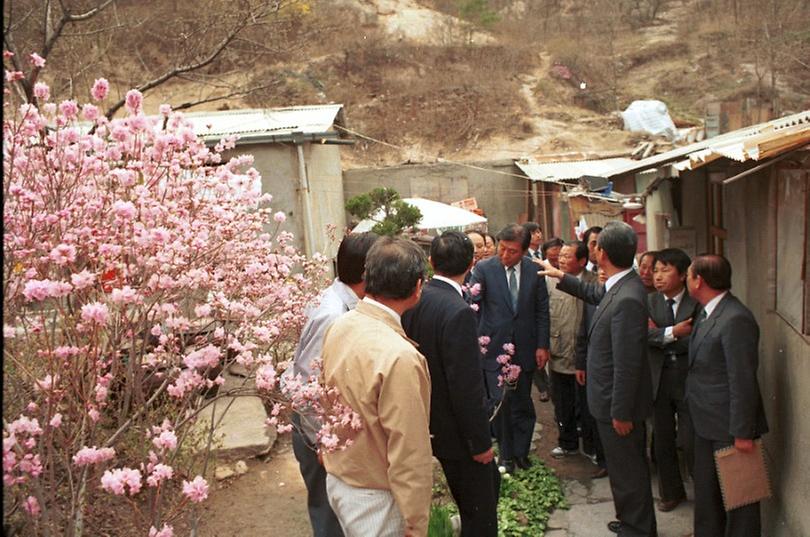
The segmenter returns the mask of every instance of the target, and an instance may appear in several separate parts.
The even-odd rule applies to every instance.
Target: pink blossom
[[[193,351],[184,357],[183,362],[187,367],[192,368],[203,369],[209,367],[215,367],[219,362],[221,356],[221,352],[219,348],[210,344],[203,348]]]
[[[157,530],[154,526],[150,527],[148,537],[174,537],[173,527],[167,524],[164,524],[161,530]]]
[[[275,222],[280,223],[284,223],[286,219],[286,215],[283,211],[279,211],[274,214],[273,218]]]
[[[52,297],[56,298],[65,296],[71,292],[72,286],[64,282],[56,282],[46,279],[42,280],[30,280],[24,285],[23,294],[27,301],[41,301],[47,298]]]
[[[73,464],[80,467],[83,466],[98,464],[114,458],[116,454],[114,448],[107,447],[101,448],[97,448],[96,446],[90,447],[85,446],[78,451],[73,457]]]
[[[82,110],[82,115],[85,120],[90,121],[95,121],[99,117],[100,113],[98,108],[94,105],[88,103],[83,105]]]
[[[33,496],[28,496],[23,503],[23,507],[26,512],[33,517],[38,517],[41,512],[41,509],[38,500]]]
[[[66,100],[59,104],[59,110],[62,115],[68,120],[75,119],[78,114],[78,107],[76,102],[72,100]]]
[[[15,327],[4,324],[3,327],[3,335],[4,339],[11,339],[15,337],[16,336],[16,332]]]
[[[86,268],[80,272],[71,275],[71,282],[76,290],[80,290],[92,286],[95,282],[96,274],[90,273]]]
[[[46,374],[43,378],[34,381],[34,386],[35,390],[40,391],[48,391],[54,388],[54,387],[59,381],[59,375]]]
[[[159,113],[164,116],[168,116],[171,113],[172,109],[170,105],[168,104],[161,104],[159,107]]]
[[[480,283],[476,283],[469,287],[469,291],[470,295],[474,297],[479,295],[481,290],[481,286]]]
[[[130,496],[133,496],[139,492],[142,486],[142,476],[140,471],[125,467],[125,468],[114,469],[105,471],[101,479],[101,483],[102,489],[115,495],[124,495],[126,492],[125,488],[128,488]]]
[[[198,475],[190,482],[184,480],[182,486],[184,495],[189,498],[192,502],[199,503],[205,500],[208,496],[208,485],[206,481],[203,477]]]
[[[137,90],[133,89],[127,92],[125,100],[127,109],[131,115],[135,115],[139,113],[141,109],[143,98],[142,94]]]
[[[211,306],[208,304],[202,304],[195,307],[194,312],[197,317],[208,317],[211,313]]]
[[[91,94],[94,100],[101,101],[105,99],[108,93],[109,89],[109,85],[108,81],[104,78],[100,78],[95,80],[91,90]]]
[[[21,415],[18,419],[9,424],[7,428],[9,433],[13,435],[26,434],[34,436],[42,434],[42,430],[37,419],[29,419],[28,417]]]
[[[138,300],[139,296],[137,292],[129,286],[125,286],[122,288],[116,288],[112,290],[110,297],[113,302],[117,304],[128,304],[136,302]]]
[[[5,78],[7,82],[11,83],[19,80],[23,80],[25,77],[23,72],[11,70],[7,70],[5,74]]]
[[[36,53],[31,53],[29,56],[29,60],[32,66],[39,68],[45,67],[46,60]]]
[[[88,417],[90,418],[92,422],[97,423],[100,418],[100,414],[98,410],[94,407],[92,407],[86,412],[88,413]]]
[[[62,422],[62,418],[63,418],[61,413],[58,413],[54,414],[49,423],[52,428],[57,429],[61,426]]]
[[[171,479],[173,476],[173,467],[160,463],[155,465],[155,466],[151,473],[147,478],[147,485],[151,487],[158,487],[162,481]]]
[[[34,86],[34,94],[38,100],[39,99],[43,101],[47,101],[50,97],[50,90],[48,85],[41,82],[37,82]]]
[[[107,306],[105,304],[97,302],[86,304],[81,308],[81,316],[83,320],[97,324],[102,326],[106,324],[108,319],[109,313]]]
[[[49,255],[50,259],[59,266],[63,266],[67,264],[75,261],[76,255],[76,247],[71,244],[59,244],[52,249]]]
[[[164,430],[157,436],[152,439],[152,443],[158,448],[161,449],[174,450],[177,445],[177,436],[173,431],[169,430]]]
[[[514,355],[515,349],[515,348],[514,344],[510,343],[504,343],[502,347],[505,352],[510,355]]]
[[[122,220],[131,220],[136,216],[137,212],[135,207],[133,203],[128,201],[123,201],[119,200],[114,203],[112,208],[114,213],[116,217]]]
[[[470,303],[470,307],[474,312],[478,312],[479,310],[480,309],[478,304],[473,304],[475,303],[471,304]]]
[[[257,369],[256,374],[256,386],[258,390],[271,391],[276,387],[277,381],[277,372],[272,364],[264,364]]]
[[[491,338],[488,336],[480,336],[478,339],[479,344],[483,346],[489,345]]]

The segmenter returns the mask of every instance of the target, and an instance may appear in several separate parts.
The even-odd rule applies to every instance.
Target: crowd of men
[[[758,325],[750,312],[731,292],[731,266],[722,255],[700,255],[691,260],[683,251],[670,248],[636,257],[637,236],[628,224],[613,222],[586,230],[581,241],[544,240],[538,224],[508,225],[495,237],[476,231],[442,233],[430,245],[431,280],[422,250],[411,240],[363,234],[346,236],[337,254],[337,278],[310,313],[294,360],[294,373],[311,376],[313,359],[322,358],[323,377],[360,416],[364,424],[346,449],[319,455],[314,447],[318,424],[305,414],[297,417],[293,448],[308,490],[308,505],[314,536],[426,536],[432,495],[433,456],[439,461],[459,511],[462,536],[494,536],[498,533],[496,512],[502,471],[515,472],[531,467],[530,448],[536,417],[531,386],[538,388],[540,401],[552,399],[559,442],[549,455],[556,458],[583,455],[597,465],[593,478],[609,478],[617,517],[607,528],[621,536],[657,536],[648,451],[659,473],[659,511],[671,511],[686,499],[683,469],[694,479],[694,537],[760,536],[759,504],[725,511],[714,461],[714,451],[730,446],[746,453],[767,429],[757,378]],[[510,382],[504,382],[504,355],[521,370]]]

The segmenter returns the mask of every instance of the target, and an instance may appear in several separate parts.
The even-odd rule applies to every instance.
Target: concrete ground
[[[615,535],[608,530],[607,523],[616,517],[608,478],[594,479],[590,477],[597,468],[587,458],[580,454],[569,456],[562,459],[555,459],[550,456],[550,452],[557,444],[557,432],[553,414],[553,406],[551,402],[540,402],[535,388],[533,394],[540,432],[540,439],[536,442],[535,453],[548,465],[553,468],[564,484],[565,494],[570,508],[566,510],[559,509],[552,513],[545,535],[547,537],[609,537]],[[656,510],[656,517],[659,537],[682,537],[692,532],[693,493],[691,481],[686,483],[688,501],[666,514]],[[653,476],[652,490],[655,501],[659,500],[657,476],[653,467]]]

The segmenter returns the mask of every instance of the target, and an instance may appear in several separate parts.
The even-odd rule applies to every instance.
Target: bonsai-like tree
[[[352,215],[362,220],[369,219],[377,222],[371,230],[379,235],[387,235],[394,236],[410,230],[421,220],[422,216],[421,212],[418,208],[403,201],[395,189],[380,187],[369,192],[353,197],[346,202],[346,210]]]

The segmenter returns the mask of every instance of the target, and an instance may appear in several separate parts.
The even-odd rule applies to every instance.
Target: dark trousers
[[[528,456],[533,432],[536,421],[536,415],[533,403],[531,399],[531,391],[533,371],[528,372],[522,371],[519,375],[515,389],[504,391],[502,386],[498,386],[497,377],[501,371],[488,371],[484,372],[489,397],[493,402],[503,400],[503,404],[493,422],[494,433],[498,443],[501,460],[512,460],[516,458]]]
[[[621,523],[620,537],[657,537],[657,529],[653,502],[649,469],[645,454],[645,433],[642,422],[634,422],[633,430],[626,436],[619,436],[613,428],[612,423],[597,420],[600,438],[604,447],[610,484],[617,516]]]
[[[315,449],[300,431],[300,419],[298,415],[294,415],[293,420],[294,426],[292,436],[294,454],[299,464],[300,471],[307,489],[307,504],[314,537],[343,537],[343,532],[339,522],[328,502],[325,482],[326,472],[323,465],[319,463]]]
[[[587,401],[587,393],[586,386],[577,384],[576,388],[578,413],[583,447],[583,452],[589,455],[596,455],[597,464],[601,468],[606,468],[605,457],[596,422],[590,412]]]
[[[497,537],[497,503],[499,495],[500,477],[495,461],[485,465],[474,461],[472,458],[458,459],[450,459],[438,458],[443,469],[449,489],[458,508],[461,519],[461,537]]]
[[[576,382],[575,375],[562,373],[550,370],[549,375],[551,396],[554,407],[555,418],[558,428],[558,445],[567,450],[577,450],[579,446],[579,439],[577,431],[576,408]]]
[[[716,471],[714,451],[729,446],[732,442],[719,442],[705,439],[696,434],[694,447],[695,453],[694,479],[695,491],[694,524],[694,537],[761,537],[760,507],[759,502],[726,512],[724,506],[720,487]]]
[[[682,447],[690,473],[693,467],[693,433],[690,415],[684,398],[685,382],[685,373],[676,367],[665,367],[662,371],[657,395],[654,406],[653,428],[654,432],[654,453],[659,475],[659,492],[662,500],[671,501],[686,497],[678,454],[678,446]]]

